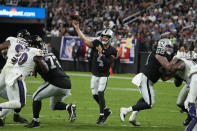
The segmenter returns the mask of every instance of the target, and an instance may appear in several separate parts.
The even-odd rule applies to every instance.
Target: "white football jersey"
[[[43,51],[41,49],[33,48],[26,48],[26,50],[22,51],[17,55],[15,55],[19,57],[17,57],[17,61],[16,63],[11,70],[10,69],[6,75],[5,81],[7,85],[11,86],[18,77],[21,76],[22,76],[24,80],[26,76],[30,75],[30,74],[34,69],[35,65],[34,60],[33,61],[34,56],[43,56]]]
[[[19,39],[15,37],[9,37],[5,40],[10,42],[10,46],[8,47],[7,56],[7,60],[2,72],[5,72],[5,70],[8,70],[12,68],[13,66],[12,62],[11,61],[11,60],[17,53],[26,48],[27,44],[26,42],[22,41]]]
[[[181,58],[182,62],[183,60],[185,64],[185,66],[184,70],[180,71],[177,71],[176,74],[177,75],[181,78],[186,81],[187,84],[191,83],[189,82],[191,81],[189,76],[191,71],[191,68],[197,64],[194,62],[195,61],[184,59],[186,58]]]
[[[197,54],[193,51],[188,51],[186,54],[186,59],[193,59],[191,60],[197,59]]]
[[[194,51],[182,52],[177,51],[177,53],[175,57],[180,58],[185,58],[189,60],[193,60],[197,59],[197,55]]]
[[[18,56],[18,60],[16,64],[15,66],[14,64],[14,68],[18,68],[24,77],[29,76],[27,75],[31,75],[29,74],[34,70],[35,64],[34,59],[33,61],[34,56],[42,56],[44,55],[42,50],[41,49],[33,48],[29,47],[31,48],[27,48],[26,50],[21,52],[19,58]]]

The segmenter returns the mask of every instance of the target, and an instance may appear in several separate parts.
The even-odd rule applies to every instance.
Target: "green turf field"
[[[77,120],[73,123],[68,122],[68,115],[67,111],[52,111],[49,106],[49,99],[43,100],[42,105],[42,109],[40,115],[41,127],[38,129],[29,129],[22,127],[25,125],[21,124],[14,123],[12,119],[13,113],[6,119],[6,124],[4,128],[0,130],[7,131],[5,130],[22,131],[31,130],[54,131],[182,131],[185,129],[182,124],[187,114],[181,114],[178,107],[176,105],[176,101],[178,93],[181,88],[177,88],[173,85],[172,81],[166,82],[159,82],[156,84],[154,86],[156,97],[156,103],[153,108],[153,109],[140,112],[138,115],[138,119],[141,124],[141,127],[135,127],[131,125],[128,121],[130,114],[126,117],[126,121],[123,123],[120,122],[119,113],[119,109],[123,106],[127,107],[135,104],[137,100],[141,97],[138,91],[137,87],[131,84],[131,77],[134,75],[112,75],[109,80],[105,94],[106,102],[107,106],[110,107],[113,113],[102,127],[95,124],[97,119],[99,115],[99,107],[93,99],[91,94],[90,85],[91,73],[75,72],[67,72],[70,76],[72,85],[72,94],[69,98],[65,99],[65,102],[72,103],[77,105]],[[31,96],[38,86],[43,82],[40,77],[36,78],[31,77],[26,80],[28,93],[27,102],[21,113],[22,116],[26,118],[30,121],[32,120],[32,103]],[[0,103],[4,101],[3,99],[0,99]]]

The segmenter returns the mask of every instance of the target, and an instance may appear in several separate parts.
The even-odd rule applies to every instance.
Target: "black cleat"
[[[105,120],[104,123],[112,113],[112,111],[108,108],[107,107],[104,111],[104,118]]]
[[[104,116],[105,115],[100,115],[96,123],[99,125],[100,125],[104,124],[105,120],[106,120]]]
[[[28,121],[24,118],[22,117],[18,114],[14,114],[13,119],[14,122],[24,123],[28,123]]]
[[[37,121],[32,120],[32,122],[24,126],[24,127],[29,128],[40,128],[40,122],[35,122]]]
[[[189,114],[188,115],[183,124],[185,126],[189,125],[189,123],[190,123],[192,119]]]
[[[76,109],[76,105],[69,104],[71,105],[68,106],[68,110],[67,108],[69,114],[69,118],[70,122],[74,122],[76,119],[76,111],[75,113]]]
[[[0,128],[2,128],[5,124],[5,120],[4,119],[0,119]]]

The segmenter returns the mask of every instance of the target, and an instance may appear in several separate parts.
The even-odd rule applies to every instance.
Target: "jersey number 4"
[[[99,56],[97,59],[97,60],[99,64],[99,67],[103,67],[104,66],[103,62]]]

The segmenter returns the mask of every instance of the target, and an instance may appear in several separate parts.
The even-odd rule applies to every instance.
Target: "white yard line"
[[[68,75],[73,76],[78,76],[82,77],[80,76],[85,77],[90,77],[93,75],[89,74],[85,74],[81,73],[82,74],[78,73],[67,73]],[[131,81],[133,77],[129,77],[117,76],[113,76],[113,75],[108,78],[113,79],[123,79],[130,80]],[[42,81],[38,80],[31,80],[27,81],[27,83],[42,83]],[[165,82],[171,83],[174,81],[171,80],[169,80]],[[164,82],[161,80],[159,80],[159,82]]]

